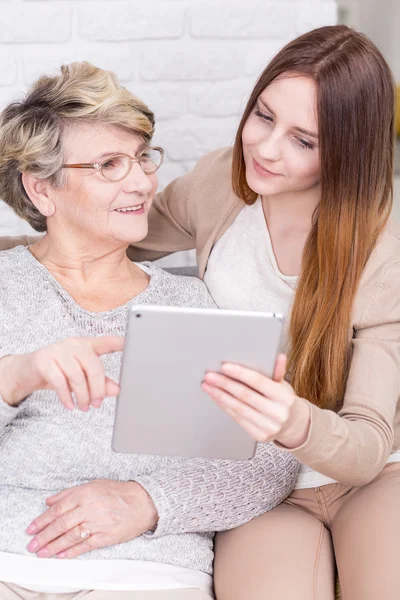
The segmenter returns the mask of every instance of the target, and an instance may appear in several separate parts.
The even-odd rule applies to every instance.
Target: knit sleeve
[[[18,414],[21,409],[21,403],[17,406],[11,406],[5,402],[3,398],[0,393],[0,436],[6,427]]]
[[[146,535],[157,536],[195,532],[222,531],[237,527],[273,508],[283,501],[293,489],[299,466],[298,462],[290,453],[280,450],[270,442],[269,444],[259,444],[254,458],[248,461],[209,460],[201,459],[184,459],[179,463],[139,477],[135,479],[150,495],[157,509],[159,517],[157,528],[154,532]]]
[[[8,424],[17,416],[21,409],[22,403],[20,403],[16,406],[10,406],[4,399],[0,391],[0,435],[2,434]],[[4,349],[0,340],[0,360],[8,354],[4,350]]]

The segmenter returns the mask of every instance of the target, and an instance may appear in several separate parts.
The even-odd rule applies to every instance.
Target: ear
[[[56,210],[56,206],[53,199],[52,187],[49,181],[45,179],[40,179],[30,172],[24,172],[22,175],[22,183],[26,193],[33,204],[42,215],[46,217],[54,216]]]

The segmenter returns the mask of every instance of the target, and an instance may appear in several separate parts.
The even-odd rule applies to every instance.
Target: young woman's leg
[[[342,593],[341,600],[375,600],[379,598],[386,600],[399,600],[400,593],[400,463],[393,463],[386,466],[381,473],[374,481],[350,494],[348,499],[344,501],[333,520],[331,529],[337,562]]]
[[[216,536],[214,572],[214,581],[217,600],[334,600],[335,566],[330,533],[318,519],[308,512],[289,503],[284,502],[273,510],[234,530],[220,533]]]

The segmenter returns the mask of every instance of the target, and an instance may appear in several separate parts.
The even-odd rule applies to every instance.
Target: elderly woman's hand
[[[96,480],[89,483],[67,489],[47,499],[48,510],[32,522],[27,530],[27,534],[35,534],[27,548],[41,558],[56,556],[60,558],[74,558],[93,549],[122,543],[133,539],[154,528],[158,519],[157,511],[151,498],[141,485],[135,482],[122,482],[106,480]]]
[[[219,406],[223,409],[257,441],[262,442],[277,441],[289,449],[299,446],[306,440],[310,425],[310,415],[307,403],[296,395],[292,387],[284,379],[286,371],[286,356],[279,355],[277,361],[274,375],[272,379],[254,370],[237,365],[228,363],[222,364],[221,373],[211,372],[206,372],[202,387]]]
[[[99,355],[123,350],[124,338],[116,336],[103,336],[101,337],[85,337],[69,338],[27,354],[6,356],[0,360],[0,374],[1,392],[5,401],[11,405],[16,405],[24,398],[35,391],[41,389],[51,389],[55,391],[63,405],[69,409],[74,409],[74,404],[71,392],[75,395],[77,405],[82,411],[87,411],[90,405],[98,408],[105,396],[116,396],[119,392],[119,387],[117,383],[106,377]]]

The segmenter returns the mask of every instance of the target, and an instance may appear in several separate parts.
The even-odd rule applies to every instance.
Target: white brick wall
[[[336,23],[336,0],[231,0],[60,0],[0,0],[0,107],[22,94],[31,81],[42,73],[52,71],[65,61],[88,60],[101,67],[114,70],[127,87],[144,100],[156,112],[157,124],[155,142],[166,149],[166,162],[159,174],[161,186],[187,171],[201,155],[213,149],[232,143],[238,118],[257,76],[275,52],[296,35],[318,26]],[[0,235],[28,232],[30,228],[0,203]]]

